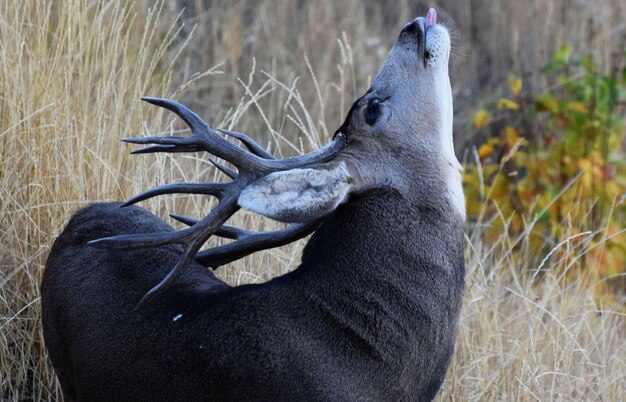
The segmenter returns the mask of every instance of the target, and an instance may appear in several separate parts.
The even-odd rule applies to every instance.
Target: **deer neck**
[[[434,194],[417,193],[418,197],[409,197],[391,188],[378,190],[353,200],[337,209],[315,233],[303,252],[303,264],[308,266],[310,261],[317,261],[316,270],[329,268],[332,272],[353,271],[367,271],[366,274],[377,273],[398,275],[405,279],[412,277],[419,277],[421,268],[417,262],[431,262],[441,265],[441,270],[447,270],[457,263],[459,255],[462,255],[463,227],[463,219],[448,202],[446,193],[440,191]],[[389,261],[397,263],[397,267],[390,265]]]
[[[462,187],[462,182],[461,173],[463,168],[456,157],[453,142],[453,106],[451,86],[448,74],[447,64],[442,70],[436,72],[437,76],[435,80],[437,88],[438,97],[439,121],[437,122],[440,135],[441,153],[443,160],[443,175],[446,181],[446,195],[450,204],[461,217],[464,222],[466,213],[465,208],[465,200]]]
[[[410,200],[394,190],[380,190],[373,194],[352,201],[338,209],[317,231],[305,248],[302,266],[295,274],[306,284],[304,288],[308,297],[334,319],[350,327],[350,333],[357,334],[378,350],[382,339],[394,343],[388,336],[403,335],[395,340],[400,347],[417,338],[425,325],[420,320],[428,322],[443,309],[453,316],[458,312],[463,281],[463,220],[456,214],[446,213],[446,208],[427,206]],[[438,311],[426,311],[433,308]]]

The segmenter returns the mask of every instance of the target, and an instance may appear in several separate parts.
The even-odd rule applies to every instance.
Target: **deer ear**
[[[239,196],[238,203],[241,207],[273,219],[285,222],[308,222],[322,217],[334,211],[341,203],[345,202],[351,187],[352,180],[344,162],[330,168],[324,165],[317,167],[276,172],[262,178],[245,188]]]

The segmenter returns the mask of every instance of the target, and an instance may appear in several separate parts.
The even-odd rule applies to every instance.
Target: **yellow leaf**
[[[604,165],[604,159],[602,155],[599,151],[595,150],[593,150],[589,153],[589,157],[591,161],[592,160],[594,164],[600,165]]]
[[[522,79],[519,77],[514,75],[510,75],[508,78],[508,84],[511,91],[514,97],[518,97],[520,93],[522,88]]]
[[[474,127],[476,131],[480,130],[481,129],[489,122],[490,118],[489,112],[488,111],[484,109],[480,109],[475,113],[473,121]]]
[[[487,157],[491,155],[493,152],[493,146],[489,144],[484,144],[479,147],[478,152],[479,159],[482,160]]]
[[[513,147],[515,145],[519,142],[520,138],[517,132],[514,127],[508,126],[504,129],[504,136],[509,147]]]
[[[538,112],[548,112],[557,113],[559,108],[558,103],[551,95],[539,95],[535,100],[535,104]]]
[[[589,159],[583,158],[582,158],[577,161],[577,162],[579,169],[584,170],[590,169],[592,165],[592,163]]]
[[[535,194],[534,194],[532,186],[528,180],[524,180],[518,186],[517,197],[521,203],[525,206],[530,205],[533,199]]]
[[[622,190],[618,184],[615,181],[611,180],[605,183],[607,195],[610,197],[613,198],[622,194]]]
[[[514,233],[519,233],[523,228],[523,221],[519,215],[520,214],[514,214],[511,218],[510,226],[510,230]]]
[[[570,102],[568,106],[570,110],[577,112],[586,114],[588,112],[587,108],[584,103],[573,101],[575,102]]]
[[[521,106],[516,102],[512,100],[504,98],[502,98],[498,101],[497,106],[497,108],[501,110],[505,109],[512,110],[518,110]]]
[[[583,191],[586,193],[590,191],[592,186],[593,180],[593,173],[591,170],[592,166],[592,162],[585,158],[580,158],[577,162],[579,169],[583,171],[582,175],[579,182],[582,187]]]
[[[491,199],[494,200],[499,201],[499,207],[504,209],[505,205],[504,200],[508,200],[510,195],[509,192],[509,186],[507,180],[503,176],[499,175],[494,179],[494,183],[492,184],[491,193]]]

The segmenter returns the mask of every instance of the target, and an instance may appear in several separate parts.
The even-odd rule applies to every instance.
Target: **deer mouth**
[[[431,7],[425,17],[419,17],[404,27],[400,35],[399,40],[400,43],[407,43],[411,42],[416,43],[419,63],[423,63],[425,69],[427,67],[431,54],[430,48],[429,33],[432,29],[437,30],[437,12]]]
[[[451,44],[449,31],[445,26],[437,23],[437,14],[435,10],[431,8],[424,19],[424,68],[431,67],[437,70],[447,71],[447,66],[449,59]]]

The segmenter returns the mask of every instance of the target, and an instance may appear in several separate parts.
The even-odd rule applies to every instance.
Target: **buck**
[[[242,400],[432,400],[440,388],[453,352],[464,284],[463,235],[464,205],[459,166],[452,147],[452,98],[448,70],[450,39],[446,28],[437,24],[434,10],[406,25],[366,94],[356,101],[330,144],[313,153],[276,160],[244,134],[223,131],[239,139],[243,146],[227,140],[181,104],[171,100],[150,98],[144,100],[175,112],[191,129],[191,136],[134,138],[126,141],[149,145],[135,152],[186,152],[206,151],[233,164],[238,171],[216,164],[232,179],[224,183],[176,183],[154,188],[125,203],[92,204],[74,215],[51,249],[41,287],[45,343],[67,401]],[[232,287],[217,279],[207,267],[216,267],[262,249],[288,243],[314,231],[295,270],[265,283]],[[177,216],[190,227],[177,231],[144,209],[129,205],[153,196],[178,192],[208,194],[218,198],[218,205],[200,221]],[[279,221],[296,223],[277,232],[250,232],[224,224],[240,207]],[[232,243],[199,252],[202,245],[211,235],[233,238]]]

